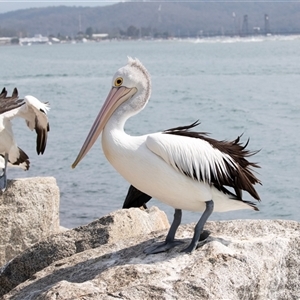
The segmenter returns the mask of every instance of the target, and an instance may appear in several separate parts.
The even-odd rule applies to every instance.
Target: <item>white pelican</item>
[[[0,174],[0,187],[2,191],[5,191],[7,183],[7,164],[10,163],[11,165],[18,166],[26,170],[29,168],[29,162],[27,154],[21,149],[17,145],[14,138],[11,121],[15,117],[20,117],[25,119],[27,125],[31,130],[35,129],[37,136],[36,148],[37,154],[43,154],[45,150],[47,141],[47,133],[49,130],[49,125],[47,116],[47,112],[49,109],[49,104],[41,102],[33,96],[25,96],[24,99],[19,99],[17,89],[15,88],[11,97],[7,97],[7,92],[4,87],[0,95],[0,154],[2,157],[0,160],[0,167],[2,170],[2,174]]]
[[[251,167],[259,167],[256,163],[249,162],[246,158],[256,153],[245,149],[247,145],[241,145],[238,138],[233,141],[218,141],[210,138],[204,133],[191,132],[190,129],[197,125],[197,121],[189,126],[174,128],[166,131],[138,136],[131,136],[125,133],[124,126],[127,119],[141,111],[148,102],[151,92],[151,83],[149,73],[139,60],[128,58],[128,64],[117,71],[112,80],[112,87],[77,157],[72,166],[74,169],[88,152],[102,132],[102,148],[107,159],[120,174],[137,189],[175,208],[174,219],[165,241],[146,249],[144,253],[151,254],[165,251],[177,245],[180,241],[175,240],[175,233],[181,221],[182,210],[198,211],[203,213],[195,228],[191,243],[183,252],[192,252],[196,247],[206,222],[213,210],[221,212],[233,210],[246,209],[258,210],[254,203],[242,200],[242,190],[249,192],[252,197],[259,200],[259,196],[252,185],[260,182],[251,171]],[[233,187],[234,192],[228,191],[225,186]]]

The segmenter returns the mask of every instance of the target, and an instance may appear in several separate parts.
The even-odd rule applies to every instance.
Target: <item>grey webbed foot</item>
[[[205,240],[208,238],[211,233],[210,231],[204,230],[201,234],[199,240],[196,244],[197,245],[192,245],[192,243],[186,248],[181,251],[182,252],[187,253],[191,253],[191,252],[199,247],[203,246],[205,244]]]
[[[145,254],[155,254],[163,252],[165,252],[170,249],[175,247],[185,242],[181,241],[182,240],[174,240],[172,241],[166,241],[158,243],[147,248],[144,251]]]

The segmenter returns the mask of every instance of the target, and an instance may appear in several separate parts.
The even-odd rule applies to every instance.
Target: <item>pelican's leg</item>
[[[174,218],[168,233],[165,241],[157,244],[153,246],[149,247],[144,250],[144,253],[149,254],[154,254],[167,251],[168,250],[182,243],[183,243],[183,241],[175,240],[175,235],[178,228],[181,222],[182,212],[180,209],[175,209]]]
[[[198,243],[198,241],[203,239],[201,236],[204,226],[207,220],[213,211],[214,206],[214,202],[212,200],[204,202],[206,203],[206,208],[200,219],[196,225],[194,231],[194,235],[192,240],[189,246],[183,250],[181,251],[184,252],[189,253],[193,251],[196,247]],[[202,234],[208,236],[207,234]]]
[[[5,159],[4,165],[4,169],[2,169],[3,171],[0,177],[0,188],[2,191],[3,193],[6,189],[7,183],[7,178],[6,174],[8,158],[8,153],[5,153],[4,159]]]

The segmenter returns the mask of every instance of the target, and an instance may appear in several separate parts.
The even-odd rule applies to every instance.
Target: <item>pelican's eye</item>
[[[119,77],[115,79],[114,84],[117,88],[118,87],[121,86],[123,82],[123,78],[121,77]]]

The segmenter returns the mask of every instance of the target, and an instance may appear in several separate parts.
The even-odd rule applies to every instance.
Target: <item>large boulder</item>
[[[27,248],[39,241],[54,233],[59,232],[59,198],[60,200],[59,190],[54,177],[38,177],[36,178],[26,178],[14,180],[8,180],[7,190],[0,194],[0,266],[4,264]]]
[[[160,231],[170,227],[166,214],[155,207],[144,212],[139,209],[119,210],[108,215],[87,225],[65,231],[51,236],[29,248],[13,259],[5,266],[0,271],[0,297],[16,286],[29,278],[35,273],[60,260],[81,252],[107,244],[114,244],[124,240],[129,240],[134,237],[146,235],[147,236],[152,232]]]
[[[90,249],[85,241],[80,248],[84,251],[56,261],[35,274],[3,296],[3,300],[12,299],[16,300],[85,299],[103,299],[107,300],[120,299],[241,299],[300,299],[300,223],[293,221],[269,220],[240,220],[217,222],[208,222],[205,228],[212,233],[193,254],[186,254],[179,251],[188,244],[193,233],[194,224],[180,226],[177,236],[186,242],[164,254],[148,255],[143,253],[144,248],[165,238],[168,229],[158,232],[143,232],[138,223],[134,226],[136,218],[140,219],[147,218],[147,213],[137,209],[131,209],[121,213],[120,226],[115,225],[116,238],[109,240],[96,248]],[[32,256],[31,261],[43,254],[37,249],[27,254]],[[91,223],[90,230],[98,235],[98,223]],[[20,264],[19,268],[10,272],[24,272]],[[82,240],[80,234],[78,239],[73,241],[75,245]],[[134,236],[137,230],[138,236],[130,237],[130,230]]]

